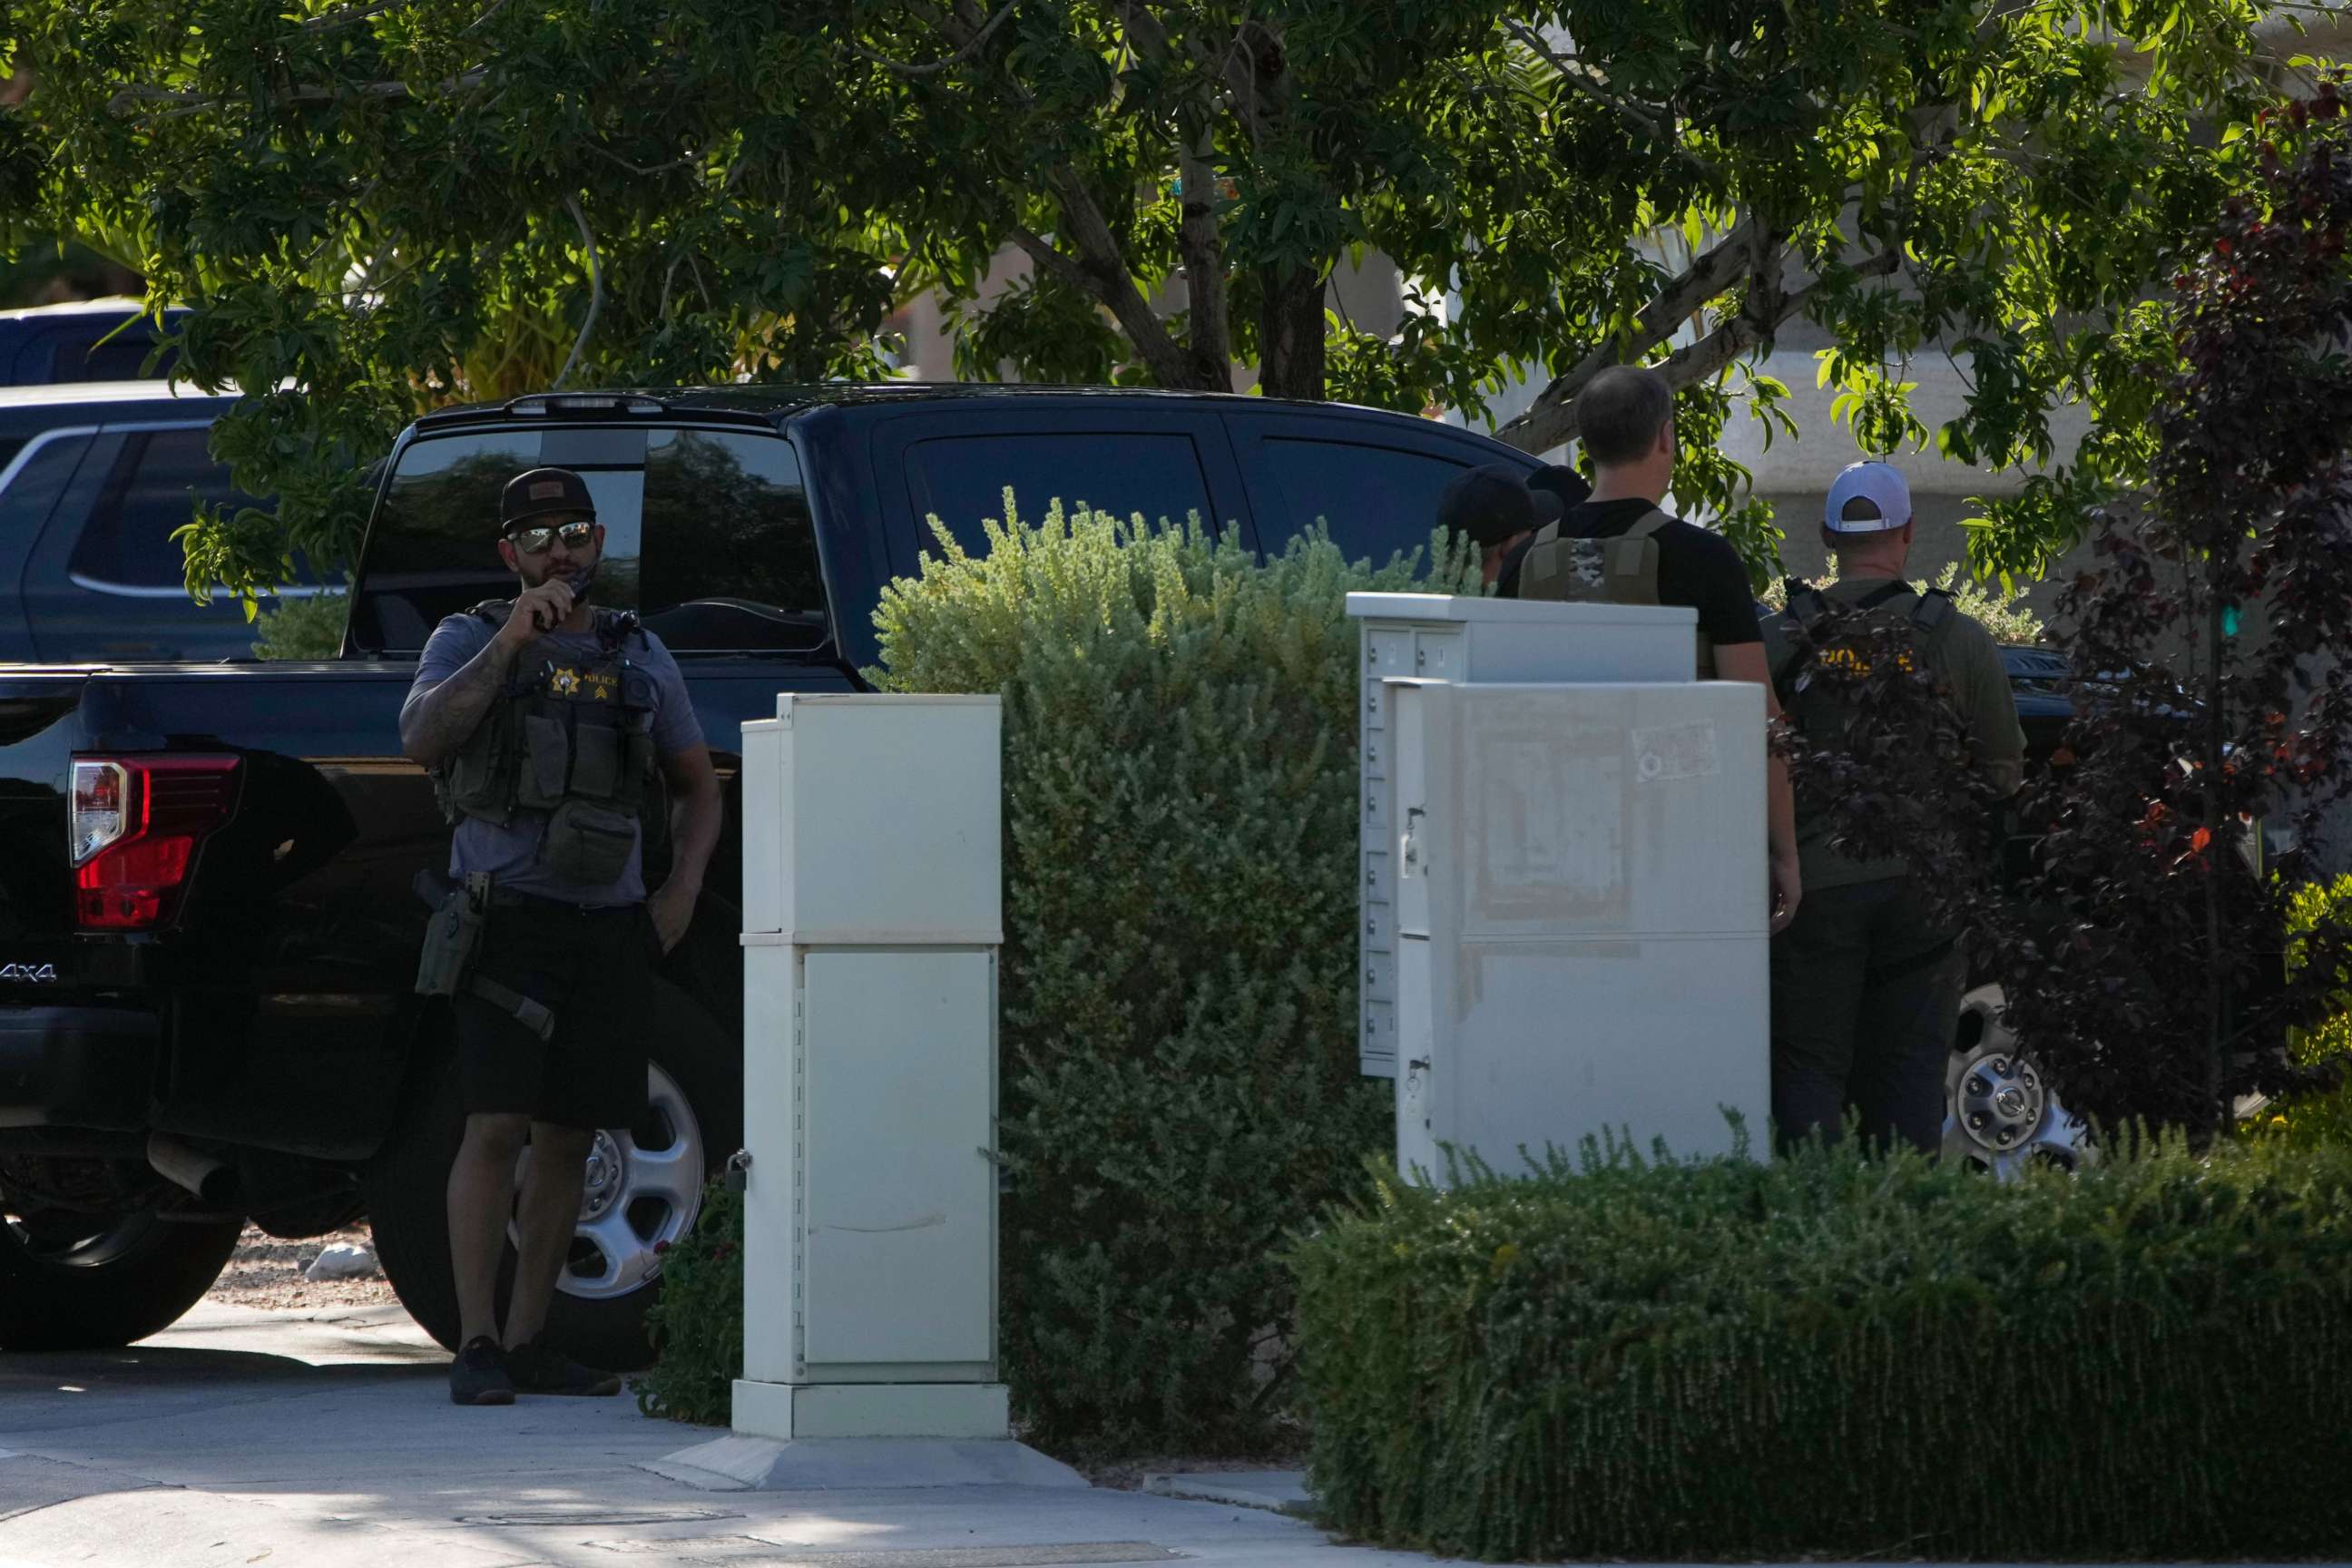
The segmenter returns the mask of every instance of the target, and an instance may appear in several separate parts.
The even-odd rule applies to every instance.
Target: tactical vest
[[[513,673],[480,724],[434,777],[438,804],[451,825],[469,816],[507,826],[520,811],[545,812],[551,816],[542,855],[559,877],[591,887],[618,880],[637,841],[638,815],[656,761],[652,728],[656,700],[653,678],[624,651],[645,641],[633,615],[601,608],[595,614],[598,652],[587,661],[550,658]],[[502,626],[511,603],[491,600],[468,612]]]
[[[1791,580],[1786,584],[1786,608],[1761,625],[1771,677],[1785,714],[1816,746],[1840,742],[1852,721],[1839,690],[1840,681],[1815,679],[1819,666],[1838,666],[1856,675],[1868,675],[1867,655],[1848,637],[1837,637],[1829,625],[1839,608],[1820,589]],[[1913,649],[1932,666],[1957,620],[1957,605],[1949,593],[1931,588],[1920,595],[1904,616]],[[1911,589],[1906,583],[1890,583],[1845,607],[1845,615],[1861,621]]]
[[[1654,534],[1674,519],[1654,507],[1622,534],[1602,539],[1564,534],[1560,521],[1550,522],[1537,532],[1520,563],[1517,591],[1521,599],[1658,605],[1659,550]],[[1711,639],[1703,629],[1696,635],[1696,673],[1699,679],[1714,679],[1716,668]]]

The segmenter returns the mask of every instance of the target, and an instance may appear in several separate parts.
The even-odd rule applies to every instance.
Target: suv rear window
[[[736,431],[635,426],[560,426],[426,436],[402,450],[367,539],[352,632],[357,647],[389,654],[415,654],[442,618],[485,600],[510,598],[518,586],[496,551],[499,492],[515,473],[543,465],[572,468],[586,481],[607,536],[593,596],[601,605],[634,609],[673,652],[808,651],[826,642],[829,623],[814,531],[796,456],[780,436]]]
[[[92,513],[75,544],[68,570],[77,583],[99,589],[181,588],[186,580],[184,550],[173,534],[192,521],[194,500],[241,508],[263,503],[232,488],[228,466],[211,458],[207,427],[181,427],[130,431],[106,479]]]

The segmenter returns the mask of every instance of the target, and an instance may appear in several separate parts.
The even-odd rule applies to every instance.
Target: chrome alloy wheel
[[[588,1300],[614,1300],[640,1289],[658,1273],[658,1250],[689,1235],[698,1214],[707,1170],[704,1135],[682,1089],[659,1065],[648,1063],[647,1110],[632,1127],[598,1130],[586,1160],[580,1211],[566,1267],[557,1279],[560,1292]],[[527,1146],[517,1162],[517,1193],[529,1169],[530,1152]],[[520,1245],[516,1226],[509,1221],[509,1242]]]
[[[1947,1114],[1943,1142],[1943,1158],[1990,1172],[2001,1180],[2014,1179],[2032,1163],[2046,1163],[2070,1170],[2094,1157],[2086,1125],[2068,1110],[2035,1064],[2018,1050],[2015,1036],[1999,1019],[2005,997],[1998,984],[1971,990],[1962,1000],[1947,1071]]]

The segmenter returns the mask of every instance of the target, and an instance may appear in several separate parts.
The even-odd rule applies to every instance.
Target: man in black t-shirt
[[[1559,528],[1564,535],[1597,539],[1619,536],[1660,507],[1672,479],[1675,457],[1672,389],[1662,375],[1647,367],[1626,365],[1601,371],[1577,396],[1580,439],[1594,464],[1595,479],[1589,499],[1568,509]],[[1695,608],[1700,635],[1712,643],[1716,678],[1752,681],[1759,687],[1770,724],[1781,721],[1747,571],[1736,551],[1720,535],[1674,519],[1656,531],[1658,602]],[[1802,889],[1786,765],[1775,756],[1768,761],[1768,832],[1772,893],[1770,929],[1778,933],[1794,916]],[[1501,567],[1498,597],[1515,597],[1532,536],[1509,552]]]

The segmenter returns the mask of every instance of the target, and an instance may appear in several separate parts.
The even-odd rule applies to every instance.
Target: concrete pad
[[[1213,1568],[1388,1568],[1428,1558],[1336,1545],[1304,1521],[1253,1508],[1073,1485],[1057,1466],[1054,1483],[706,1491],[648,1469],[707,1434],[638,1414],[631,1398],[525,1399],[508,1408],[458,1408],[446,1403],[443,1355],[413,1327],[380,1310],[206,1308],[162,1336],[121,1351],[0,1357],[0,1568],[72,1563],[163,1568],[213,1563],[309,1568],[623,1568],[635,1561],[693,1568],[965,1568],[1187,1558]]]
[[[1315,1500],[1307,1489],[1304,1471],[1168,1472],[1147,1474],[1140,1483],[1143,1490],[1159,1496],[1221,1502],[1309,1519],[1315,1514]]]
[[[1089,1483],[1072,1468],[1012,1439],[968,1440],[928,1438],[807,1438],[782,1440],[742,1434],[732,1434],[639,1464],[641,1468],[704,1490],[755,1490],[864,1489],[989,1485],[1086,1488]]]

